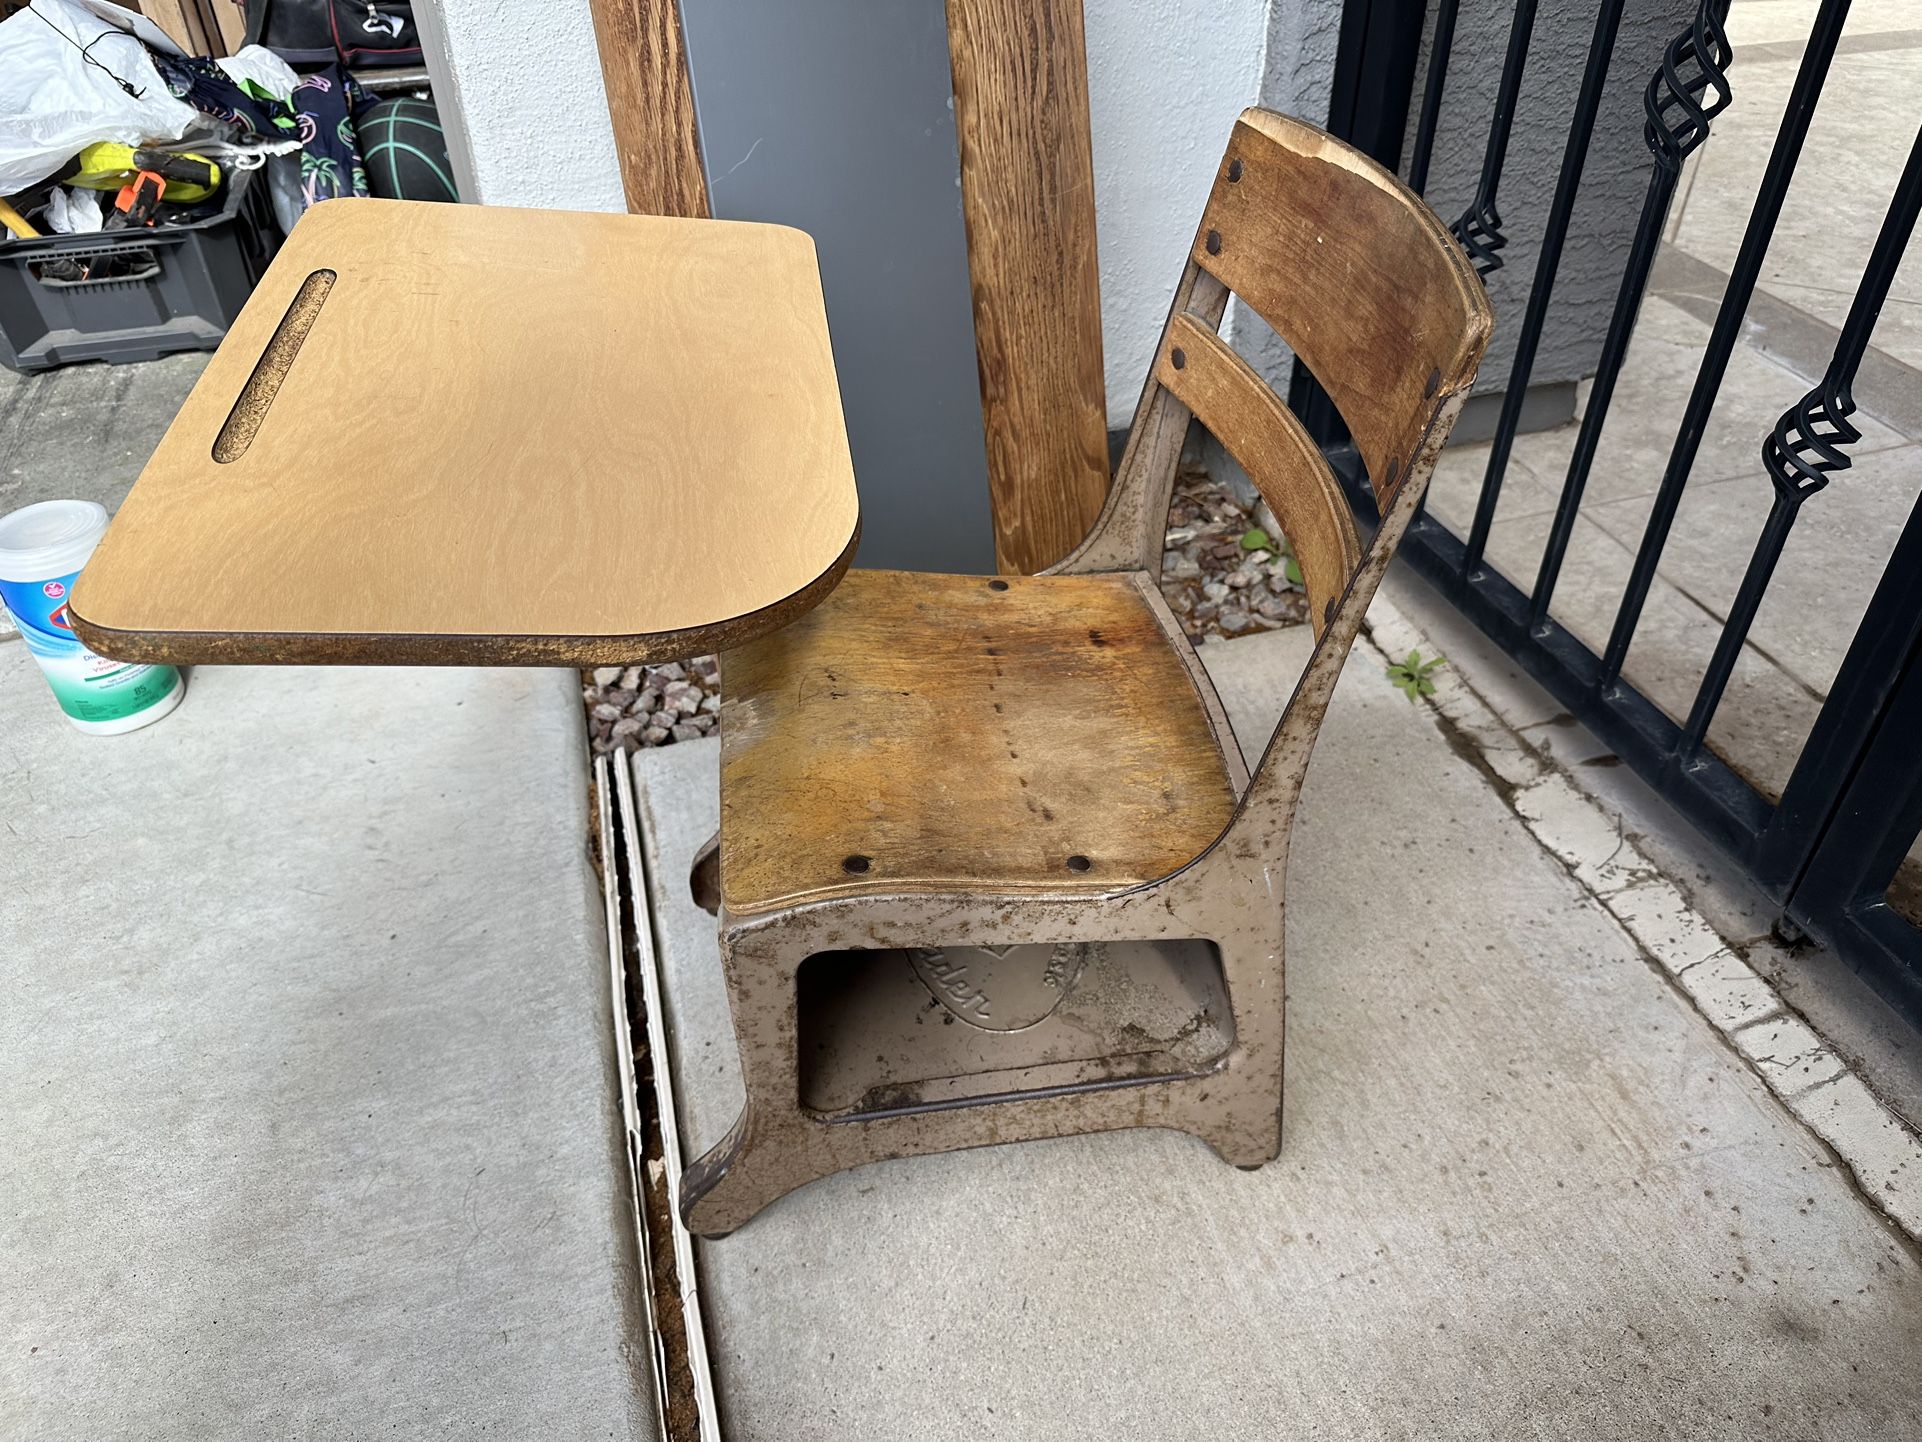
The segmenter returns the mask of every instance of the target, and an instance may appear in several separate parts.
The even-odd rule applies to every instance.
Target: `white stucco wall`
[[[625,209],[588,0],[426,0],[416,8],[465,201],[544,208],[616,211]],[[447,105],[447,89],[454,91],[455,105]]]
[[[1142,382],[1234,118],[1259,97],[1270,0],[1085,0],[1085,7],[1109,425],[1118,430],[1130,424]]]

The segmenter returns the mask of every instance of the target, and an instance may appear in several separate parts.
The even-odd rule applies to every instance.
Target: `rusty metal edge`
[[[631,766],[625,758],[613,769],[622,840],[626,855],[648,1038],[650,1074],[660,1129],[668,1197],[680,1197],[683,1167],[678,1110],[670,1066],[654,913],[647,900],[650,890],[645,850],[641,839]],[[680,1217],[678,1207],[671,1207],[672,1239],[683,1307],[689,1370],[695,1387],[701,1442],[723,1442],[699,1293],[699,1282],[692,1235]],[[625,1092],[630,1104],[634,1088],[630,1079]],[[632,1077],[631,1046],[626,1075]],[[597,759],[597,770],[606,763]]]
[[[613,790],[609,778],[614,769],[603,756],[593,761],[595,804],[610,977],[613,1028],[620,1085],[624,1143],[630,1182],[628,1198],[645,1303],[654,1391],[656,1434],[660,1442],[670,1442],[667,1419],[667,1359],[656,1306],[656,1279],[653,1272],[651,1239],[645,1211],[640,1202],[643,1170],[641,1121],[635,1092],[633,1048],[628,1019],[626,972],[623,943],[622,900],[615,848],[619,843],[614,822]]]

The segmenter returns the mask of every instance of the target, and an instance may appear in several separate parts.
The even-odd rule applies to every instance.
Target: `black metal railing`
[[[1585,412],[1531,598],[1530,617],[1536,625],[1545,621],[1630,339],[1685,159],[1708,138],[1710,122],[1732,99],[1725,71],[1732,56],[1720,18],[1725,7],[1703,1],[1690,27],[1670,43],[1645,94],[1644,140],[1653,156],[1649,182]],[[1478,529],[1484,541],[1495,500],[1489,495],[1478,510]],[[1502,444],[1504,464],[1513,438],[1512,428]]]
[[[1604,646],[1592,649],[1556,617],[1553,601],[1686,159],[1710,140],[1714,120],[1733,102],[1726,0],[1704,0],[1657,58],[1642,89],[1649,176],[1570,457],[1532,584],[1526,589],[1489,562],[1486,554],[1620,37],[1625,0],[1600,0],[1547,213],[1504,218],[1496,204],[1537,18],[1537,0],[1516,0],[1480,173],[1453,230],[1484,279],[1500,267],[1515,235],[1540,235],[1531,287],[1515,327],[1515,343],[1483,478],[1465,538],[1425,509],[1404,541],[1402,555],[1704,833],[1739,861],[1781,910],[1786,930],[1803,930],[1834,946],[1912,1022],[1922,1027],[1922,929],[1888,904],[1887,891],[1922,826],[1922,504],[1893,543],[1881,579],[1778,800],[1762,794],[1714,750],[1709,734],[1801,509],[1851,463],[1857,379],[1879,314],[1922,211],[1922,132],[1900,174],[1823,379],[1755,440],[1759,467],[1772,481],[1772,501],[1686,716],[1671,716],[1622,675],[1793,180],[1850,9],[1849,0],[1821,0]],[[1400,167],[1426,15],[1418,0],[1347,0],[1329,126],[1393,168]],[[1426,73],[1405,172],[1413,188],[1426,192],[1455,42],[1460,0],[1434,0]],[[1326,398],[1299,367],[1289,397],[1328,451],[1364,519],[1373,509],[1361,464]]]

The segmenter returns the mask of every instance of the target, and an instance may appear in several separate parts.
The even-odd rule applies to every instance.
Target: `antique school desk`
[[[858,507],[813,246],[806,235],[783,226],[372,200],[332,200],[298,224],[171,426],[78,582],[69,609],[87,645],[114,659],[172,663],[590,665],[664,660],[715,651],[784,625],[823,600],[850,564],[858,536]]]

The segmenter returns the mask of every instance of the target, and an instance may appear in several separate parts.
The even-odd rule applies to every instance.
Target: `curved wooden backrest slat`
[[[1264,380],[1216,332],[1188,314],[1178,314],[1170,324],[1155,362],[1155,379],[1199,420],[1249,475],[1281,524],[1301,572],[1315,636],[1321,636],[1361,560],[1361,549],[1349,507],[1328,464],[1303,426]]]
[[[1239,117],[1192,251],[1193,260],[1258,313],[1287,341],[1334,401],[1356,442],[1382,510],[1386,510],[1442,397],[1470,381],[1493,323],[1484,289],[1459,245],[1434,213],[1392,174],[1324,131],[1274,112],[1251,107]]]
[[[1234,129],[1151,369],[1107,506],[1086,540],[1055,571],[1140,570],[1159,580],[1172,487],[1191,420],[1198,418],[1252,475],[1294,543],[1313,606],[1316,647],[1241,796],[1235,818],[1196,866],[1278,865],[1285,859],[1296,799],[1327,705],[1374,594],[1426,490],[1437,456],[1461,410],[1494,324],[1481,282],[1446,225],[1391,173],[1316,127],[1261,109],[1249,109]],[[1230,292],[1263,317],[1296,351],[1338,406],[1367,468],[1382,519],[1357,561],[1352,523],[1325,461],[1279,398],[1216,333]],[[1184,366],[1171,364],[1176,345],[1184,350]]]

